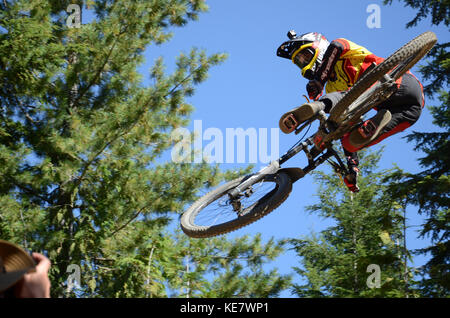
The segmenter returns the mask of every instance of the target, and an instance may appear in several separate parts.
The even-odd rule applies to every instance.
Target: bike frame
[[[371,109],[384,103],[397,89],[395,81],[401,77],[429,51],[437,41],[436,35],[432,32],[425,32],[404,45],[379,64],[373,63],[347,92],[342,94],[342,98],[333,106],[328,117],[323,111],[319,113],[294,131],[297,134],[317,119],[320,123],[318,130],[312,135],[305,139],[300,140],[278,159],[273,161],[258,172],[229,181],[216,189],[201,197],[182,214],[180,221],[183,230],[189,237],[204,238],[227,233],[247,225],[263,217],[275,209],[287,199],[292,189],[292,184],[327,160],[337,173],[343,176],[349,172],[347,166],[342,162],[340,153],[336,152],[334,143],[359,126],[363,118]],[[307,160],[307,165],[302,168],[289,167],[281,168],[290,159],[301,152],[305,153]],[[275,188],[258,187],[264,182],[276,184]],[[209,222],[196,221],[200,212]],[[231,206],[236,215],[230,215],[228,207],[223,211],[224,205]],[[204,209],[212,203],[216,203],[212,209],[203,213]],[[295,119],[291,122],[298,126],[298,121],[293,114],[287,113]],[[228,196],[228,200],[223,201],[223,195]],[[225,213],[223,221],[217,220]],[[285,131],[291,131],[291,125]]]
[[[333,141],[338,140],[346,133],[350,131],[363,120],[360,117],[390,97],[396,91],[397,86],[394,80],[387,74],[359,97],[350,105],[345,113],[341,115],[337,123],[329,121],[325,113],[321,111],[295,131],[296,135],[314,121],[319,120],[320,124],[317,132],[296,146],[292,148],[282,156],[246,179],[238,186],[227,194],[231,200],[237,199],[241,196],[243,192],[253,184],[261,180],[268,174],[274,174],[279,171],[283,171],[287,173],[293,183],[302,178],[307,174],[332,157],[338,162],[329,161],[332,165],[336,173],[342,176],[346,175],[349,171],[333,147]],[[304,152],[308,160],[308,165],[303,168],[281,168],[281,165],[302,151]]]

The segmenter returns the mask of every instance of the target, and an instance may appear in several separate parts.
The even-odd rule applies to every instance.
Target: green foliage
[[[415,174],[409,173],[399,169],[390,176],[391,184],[389,191],[397,198],[405,199],[408,203],[419,207],[419,213],[426,215],[426,220],[420,232],[420,237],[431,237],[431,245],[415,252],[431,257],[422,270],[423,279],[421,283],[423,295],[430,297],[448,297],[450,293],[450,184],[449,176],[450,154],[450,102],[448,88],[450,81],[450,42],[440,42],[447,39],[437,39],[440,41],[430,52],[424,66],[420,69],[423,79],[429,81],[425,86],[425,92],[427,96],[437,98],[441,104],[436,106],[427,106],[433,117],[437,132],[414,132],[406,136],[408,142],[415,142],[415,151],[420,151],[425,155],[418,161],[424,170]],[[432,24],[437,25],[442,23],[448,28],[450,21],[450,3],[446,0],[437,1],[425,0],[404,0],[405,4],[419,11],[415,19],[408,23],[407,27],[415,26],[418,21],[430,17]],[[386,4],[393,1],[385,1]]]
[[[418,12],[415,18],[409,22],[408,21],[407,27],[416,26],[418,22],[425,18],[431,14],[433,24],[438,25],[443,22],[447,27],[450,23],[450,4],[448,0],[402,0],[405,4],[405,6],[408,6],[414,9],[418,9]],[[391,4],[394,0],[384,0],[384,4]]]
[[[266,243],[262,243],[260,234],[250,239],[247,235],[231,240],[224,240],[223,237],[200,240],[190,239],[183,235],[177,237],[177,247],[178,255],[184,259],[178,265],[188,273],[170,286],[175,293],[171,296],[186,297],[208,297],[213,298],[217,297],[226,298],[234,297],[243,298],[268,297],[276,297],[290,285],[290,276],[281,275],[274,269],[269,272],[263,267],[284,251],[282,242],[276,243],[273,238]]]
[[[137,69],[144,60],[143,51],[149,47],[156,49],[171,38],[169,30],[197,19],[207,8],[204,0],[106,1],[62,1],[18,1],[1,1],[0,21],[0,161],[0,237],[48,255],[52,262],[51,274],[52,296],[119,297],[148,297],[183,296],[186,289],[193,296],[239,295],[243,297],[273,296],[286,286],[288,279],[274,272],[267,274],[261,266],[280,253],[282,247],[272,242],[215,240],[211,241],[189,241],[182,235],[170,234],[167,229],[172,216],[176,216],[204,190],[245,171],[220,171],[218,167],[205,164],[177,164],[173,162],[161,162],[161,156],[175,144],[170,135],[176,128],[186,126],[193,108],[186,99],[194,94],[196,86],[206,80],[209,69],[225,60],[225,54],[208,54],[195,48],[178,56],[173,74],[166,74],[163,57],[157,59],[148,74],[153,84],[146,87]],[[66,9],[70,3],[78,3],[83,11],[90,10],[95,17],[92,22],[73,28],[67,25],[68,13]],[[80,266],[82,282],[76,292],[67,292],[67,267],[72,264]],[[223,287],[215,272],[224,276],[232,274],[239,287]],[[195,263],[190,271],[184,271],[185,262]],[[247,288],[242,282],[246,279],[253,279],[252,286]],[[232,256],[247,257],[247,261],[232,260]]]
[[[410,256],[404,245],[405,238],[403,233],[405,225],[404,207],[390,197],[381,181],[386,172],[375,172],[380,153],[368,153],[364,151],[361,157],[361,175],[358,180],[361,190],[358,194],[351,194],[336,175],[319,172],[315,172],[315,178],[319,185],[318,203],[307,207],[310,212],[335,221],[333,225],[317,234],[298,239],[290,240],[301,261],[301,267],[295,267],[296,272],[306,281],[304,285],[295,284],[292,292],[301,297],[400,297],[411,296],[410,286],[412,283],[409,278],[410,270],[406,264]],[[370,274],[366,271],[372,263],[381,268],[380,288],[369,288],[367,282]]]

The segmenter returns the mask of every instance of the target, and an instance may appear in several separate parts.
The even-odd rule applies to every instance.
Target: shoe
[[[357,159],[356,160],[351,157],[347,157],[347,163],[349,172],[344,178],[344,182],[347,187],[351,192],[356,193],[360,190],[357,184],[357,178],[359,174],[358,163],[359,163]]]
[[[325,109],[325,104],[321,101],[313,101],[315,102],[306,103],[299,107],[297,111],[293,111],[298,119],[299,119],[300,123],[300,124],[311,118],[320,111]]]
[[[387,110],[384,109],[379,111],[375,116],[370,119],[366,121],[356,129],[351,132],[349,136],[349,141],[352,146],[356,148],[360,148],[368,144],[377,138],[382,129],[389,123],[392,117],[391,113]]]
[[[320,111],[325,109],[325,104],[319,100],[314,102],[310,102],[302,105],[293,109],[286,113],[280,118],[279,122],[279,126],[282,131],[287,134],[293,131],[301,124],[311,118]]]

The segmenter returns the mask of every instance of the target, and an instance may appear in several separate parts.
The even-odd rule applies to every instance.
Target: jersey
[[[351,41],[341,38],[339,38],[331,42],[324,55],[323,62],[315,75],[315,79],[319,80],[322,84],[326,84],[325,91],[328,93],[339,91],[346,91],[355,83],[368,67],[374,62],[377,64],[381,63],[384,59],[375,55],[363,46],[358,45]]]

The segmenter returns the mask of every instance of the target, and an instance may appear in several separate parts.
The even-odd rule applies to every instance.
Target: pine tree
[[[415,150],[423,152],[425,156],[419,159],[419,164],[424,170],[419,173],[414,174],[398,169],[391,177],[392,184],[390,190],[397,198],[406,198],[408,203],[419,207],[419,213],[426,215],[426,220],[420,233],[420,237],[431,237],[431,246],[416,251],[420,254],[431,256],[423,268],[422,292],[427,297],[448,297],[450,293],[450,183],[449,175],[450,161],[450,96],[448,92],[448,86],[450,82],[450,42],[445,42],[446,39],[438,39],[438,43],[430,52],[425,63],[420,69],[423,79],[428,81],[424,88],[426,96],[437,98],[441,104],[428,107],[433,117],[433,122],[436,126],[436,132],[414,132],[406,136],[407,141],[416,143]],[[442,0],[437,1],[423,0],[404,0],[406,5],[418,10],[416,17],[408,23],[407,27],[416,26],[418,22],[430,16],[432,24],[437,25],[444,24],[448,30],[450,22],[450,6],[448,1]],[[384,2],[390,4],[392,0]]]
[[[176,249],[178,253],[178,264],[180,268],[176,273],[184,272],[182,276],[178,276],[176,281],[170,277],[169,282],[170,287],[175,293],[171,296],[183,297],[234,298],[245,298],[276,297],[290,286],[291,277],[287,275],[280,275],[275,268],[267,272],[265,266],[272,261],[284,251],[284,242],[276,242],[273,238],[263,244],[260,234],[253,237],[245,236],[227,240],[222,237],[201,240],[191,239],[182,234],[176,237]]]
[[[172,297],[192,298],[207,297],[213,298],[218,297],[276,297],[290,285],[290,276],[281,275],[274,269],[268,272],[264,267],[284,251],[282,242],[277,243],[272,239],[263,244],[259,235],[251,239],[247,236],[231,239],[224,237],[205,239],[191,239],[179,232],[171,233],[167,231],[163,221],[158,219],[150,226],[144,222],[137,221],[105,240],[102,251],[104,256],[95,258],[90,264],[84,264],[83,286],[74,289],[71,295],[95,297],[145,297],[149,298]],[[94,267],[89,270],[88,265]]]
[[[373,152],[361,151],[361,175],[358,179],[361,190],[358,194],[350,193],[336,175],[331,173],[315,172],[315,179],[319,182],[318,203],[306,208],[312,213],[317,213],[319,216],[333,220],[334,225],[322,231],[300,239],[292,239],[291,243],[301,259],[301,266],[295,268],[301,279],[306,280],[305,284],[295,284],[292,292],[301,297],[406,297],[413,296],[413,282],[410,278],[411,270],[407,265],[410,256],[405,246],[406,238],[404,232],[405,223],[404,207],[399,202],[392,199],[381,181],[386,172],[377,172],[376,168],[381,155]],[[380,270],[379,285],[376,276],[371,276],[376,269]]]
[[[165,75],[164,60],[159,57],[149,71],[151,86],[145,86],[137,68],[144,60],[143,52],[149,46],[155,49],[170,39],[169,29],[183,26],[208,8],[202,0],[108,1],[11,1],[0,2],[0,179],[0,237],[48,255],[53,263],[51,270],[52,296],[67,296],[67,268],[73,263],[81,268],[82,285],[78,293],[85,296],[165,296],[164,273],[148,271],[157,257],[162,261],[170,255],[170,239],[159,235],[168,223],[169,213],[181,212],[186,204],[194,200],[199,189],[217,184],[225,176],[218,168],[204,164],[176,164],[172,162],[160,163],[157,159],[174,144],[170,134],[174,129],[187,125],[192,108],[185,100],[194,93],[196,85],[204,81],[210,68],[224,60],[224,54],[209,55],[196,49],[179,55],[174,73]],[[69,4],[75,4],[80,16],[89,9],[95,18],[92,22],[77,24],[76,11],[68,10]]]

